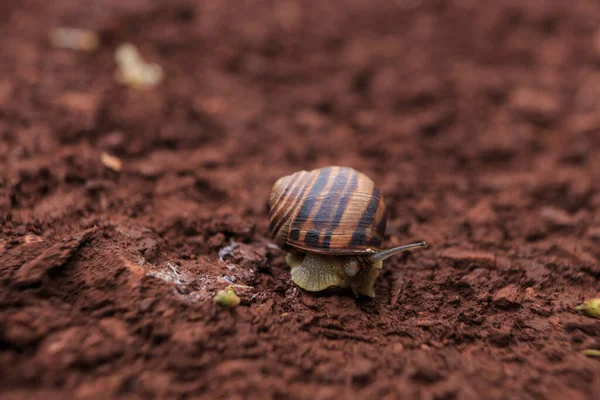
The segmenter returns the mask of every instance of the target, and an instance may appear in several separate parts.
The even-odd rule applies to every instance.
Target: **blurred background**
[[[1,385],[25,396],[51,389],[85,398],[100,394],[245,396],[254,393],[330,398],[357,395],[376,398],[400,392],[439,398],[547,398],[592,396],[598,391],[597,366],[576,351],[597,346],[598,326],[574,315],[571,306],[597,292],[600,197],[600,112],[600,10],[596,1],[358,0],[337,1],[115,0],[0,1],[0,259],[6,267],[0,276],[4,289],[0,337]],[[329,165],[351,166],[372,177],[383,193],[389,213],[386,247],[427,239],[432,249],[391,261],[376,287],[378,297],[370,303],[356,303],[351,297],[315,297],[294,290],[281,252],[271,247],[265,202],[277,177]],[[243,294],[240,314],[217,313],[210,299],[224,285],[223,275],[255,288]],[[63,272],[21,276],[15,271],[58,244],[60,264],[40,263]],[[77,250],[82,237],[64,247],[63,239],[91,228],[93,247]]]

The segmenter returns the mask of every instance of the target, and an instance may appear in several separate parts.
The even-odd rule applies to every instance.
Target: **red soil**
[[[278,398],[282,399],[395,398],[452,399],[549,398],[590,399],[600,397],[600,363],[579,353],[584,348],[600,348],[600,322],[580,315],[574,306],[598,294],[600,223],[600,10],[594,1],[361,0],[343,1],[164,1],[4,0],[0,6],[0,387],[8,398]],[[293,285],[282,252],[272,247],[267,228],[266,202],[272,183],[281,175],[328,165],[347,165],[366,173],[379,185],[389,209],[387,247],[425,239],[432,248],[388,260],[376,286],[377,298],[355,300],[348,291],[307,294]],[[124,88],[115,83],[114,50],[122,42],[134,42],[146,58],[163,66],[166,80],[149,91]],[[100,47],[90,54],[51,48],[47,33],[55,26],[80,26],[100,32]],[[225,277],[253,289],[236,289],[243,302],[236,309],[223,311],[211,301],[215,293],[228,285]],[[109,171],[99,160],[103,151],[122,159],[122,172]]]

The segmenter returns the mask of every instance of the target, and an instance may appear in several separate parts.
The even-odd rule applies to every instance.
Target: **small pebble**
[[[519,307],[521,303],[519,289],[516,285],[509,285],[499,290],[493,298],[493,304],[498,308],[503,309],[507,309]]]
[[[505,347],[509,345],[512,339],[512,335],[509,331],[492,328],[491,327],[488,331],[489,336],[488,337],[489,341],[494,345],[498,347]]]
[[[530,301],[528,302],[534,301],[535,298],[537,294],[534,289],[535,288],[529,287],[525,290],[524,302],[525,301]]]
[[[533,122],[540,123],[551,123],[555,120],[561,109],[561,101],[556,95],[550,92],[529,88],[522,87],[517,89],[511,94],[510,101],[512,109],[518,114]]]
[[[118,157],[114,156],[111,155],[105,152],[102,152],[100,158],[103,165],[108,168],[114,171],[119,172],[122,170],[122,162]]]
[[[564,211],[560,209],[552,207],[546,207],[541,210],[540,214],[542,218],[550,228],[568,228],[574,226],[577,222],[576,218],[573,217]]]
[[[403,344],[401,343],[393,343],[390,347],[391,351],[396,354],[403,353],[405,349]]]

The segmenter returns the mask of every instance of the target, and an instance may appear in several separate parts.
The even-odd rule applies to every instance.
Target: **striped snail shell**
[[[274,185],[268,201],[269,211],[269,229],[276,244],[287,253],[285,262],[291,267],[291,280],[306,291],[320,291],[332,286],[351,287],[354,293],[374,297],[374,283],[382,268],[382,261],[397,253],[427,246],[425,242],[406,245],[380,251],[386,228],[386,211],[383,199],[376,185],[366,175],[347,167],[332,166],[311,171],[302,171],[280,178]]]
[[[365,175],[351,168],[333,166],[310,171],[300,171],[279,179],[273,187],[269,200],[270,217],[269,228],[276,244],[283,249],[291,247],[313,253],[336,255],[373,253],[381,248],[386,228],[387,217],[382,196],[373,181]]]

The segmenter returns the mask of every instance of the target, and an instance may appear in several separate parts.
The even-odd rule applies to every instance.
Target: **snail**
[[[362,295],[374,297],[374,283],[382,268],[382,261],[398,253],[428,246],[425,242],[410,244],[381,251],[387,220],[385,205],[380,191],[369,177],[351,168],[333,166],[309,171],[300,171],[276,180],[268,199],[269,217],[269,230],[277,246],[287,252],[285,259],[291,270],[292,281],[304,290],[315,292],[334,286],[345,288],[350,287],[355,296]]]

